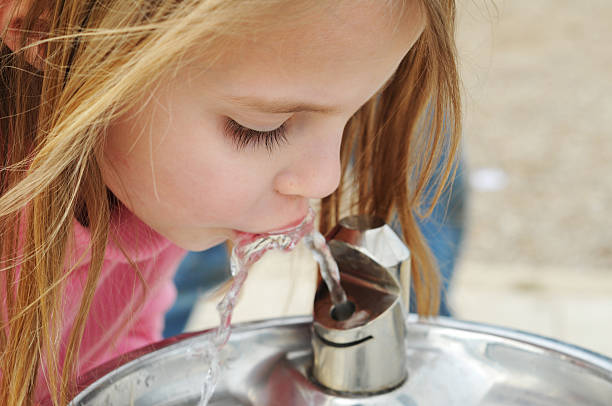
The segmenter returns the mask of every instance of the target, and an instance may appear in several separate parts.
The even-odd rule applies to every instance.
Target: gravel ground
[[[470,220],[463,257],[464,262],[507,264],[523,264],[530,267],[549,266],[576,269],[612,269],[612,218],[607,212],[612,206],[612,47],[612,2],[608,0],[590,0],[583,2],[563,0],[474,1],[459,2],[458,42],[465,93],[465,113],[464,136],[467,161],[471,175]]]

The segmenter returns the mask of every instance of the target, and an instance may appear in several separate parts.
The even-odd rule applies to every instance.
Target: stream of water
[[[348,302],[346,295],[340,284],[340,274],[337,266],[323,236],[314,227],[315,213],[313,209],[309,208],[308,214],[299,226],[293,228],[270,233],[258,234],[240,233],[234,242],[234,247],[231,254],[230,264],[233,281],[229,291],[217,306],[220,318],[220,323],[212,340],[212,345],[200,350],[205,361],[209,362],[210,366],[205,381],[202,386],[199,406],[206,406],[214,391],[221,369],[219,353],[229,339],[231,332],[231,317],[241,288],[252,265],[268,251],[274,249],[289,251],[295,248],[302,238],[312,253],[319,266],[321,275],[327,286],[334,304],[341,305]]]

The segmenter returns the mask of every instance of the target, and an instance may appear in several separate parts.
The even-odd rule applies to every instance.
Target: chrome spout
[[[408,304],[410,274],[409,264],[410,252],[391,228],[378,218],[361,216],[352,216],[342,219],[326,238],[331,252],[339,267],[342,285],[346,292],[349,302],[340,309],[334,307],[325,283],[319,285],[315,296],[312,339],[313,357],[312,378],[321,385],[336,392],[357,395],[367,395],[389,391],[402,384],[407,379],[405,341],[405,314]]]
[[[341,219],[338,225],[331,230],[326,237],[328,241],[335,240],[344,242],[367,256],[387,269],[396,279],[400,287],[400,292],[404,311],[408,314],[409,308],[411,273],[410,251],[393,229],[377,216],[351,216]]]

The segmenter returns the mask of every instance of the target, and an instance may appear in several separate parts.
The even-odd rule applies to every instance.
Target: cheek
[[[213,220],[218,219],[236,218],[247,212],[261,200],[269,183],[268,176],[269,169],[250,158],[247,151],[237,152],[229,140],[220,132],[213,118],[206,120],[191,120],[184,118],[179,126],[175,126],[156,151],[158,170],[157,183],[162,201],[172,202],[173,206],[180,206],[188,217]]]

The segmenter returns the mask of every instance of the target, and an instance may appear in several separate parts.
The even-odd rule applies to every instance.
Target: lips
[[[307,220],[312,222],[317,214],[315,212],[307,200],[303,199],[297,199],[296,202],[290,202],[298,204],[285,205],[281,208],[272,209],[278,214],[277,218],[281,218],[287,215],[295,214],[299,215],[295,219],[279,226],[274,226],[275,222],[275,216],[268,217],[269,221],[264,221],[261,225],[240,229],[233,229],[239,235],[247,234],[254,235],[280,233],[294,229]]]
[[[276,228],[272,230],[265,231],[265,233],[275,233],[283,231],[294,228],[298,226],[303,222],[306,217],[306,214],[298,219],[281,227]]]
[[[237,235],[245,237],[248,235],[254,236],[264,234],[272,234],[279,233],[293,229],[302,224],[306,218],[308,214],[306,214],[291,222],[279,227],[277,227],[263,231],[251,232],[236,230]]]

